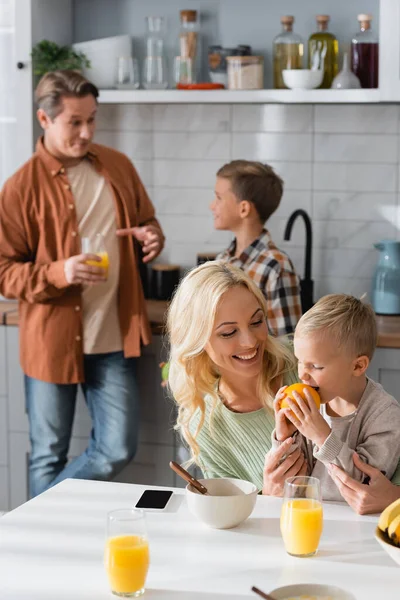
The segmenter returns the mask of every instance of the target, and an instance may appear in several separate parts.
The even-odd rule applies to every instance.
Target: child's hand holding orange
[[[281,411],[284,412],[286,417],[301,434],[320,448],[331,433],[331,429],[319,411],[320,401],[319,394],[310,386],[303,384],[297,384],[286,389],[285,398],[281,405]],[[295,386],[302,386],[302,388],[295,389]]]
[[[275,423],[276,439],[281,442],[292,436],[297,429],[295,425],[288,419],[285,413],[285,409],[281,408],[282,401],[286,398],[286,390],[289,388],[286,386],[282,386],[278,391],[275,397],[273,405],[275,414]]]

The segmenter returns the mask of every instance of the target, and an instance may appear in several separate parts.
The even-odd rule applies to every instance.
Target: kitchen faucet
[[[314,285],[311,277],[312,263],[312,227],[310,218],[306,211],[302,209],[298,209],[291,214],[285,228],[284,237],[286,241],[290,240],[291,233],[294,223],[298,217],[302,217],[304,221],[306,232],[305,266],[304,273],[304,278],[300,281],[301,291],[301,300],[303,313],[310,309],[313,305],[313,289]]]

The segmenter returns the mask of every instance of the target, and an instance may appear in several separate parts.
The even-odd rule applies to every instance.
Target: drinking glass
[[[140,83],[138,62],[136,58],[129,56],[119,56],[118,59],[117,70],[116,83],[118,87],[125,87],[133,89],[139,88]]]
[[[298,557],[309,557],[314,555],[317,551],[323,527],[323,515],[320,484],[318,478],[303,476],[297,476],[285,480],[283,503],[280,522],[281,532],[287,554]]]
[[[125,598],[135,598],[141,596],[145,590],[145,583],[149,565],[149,550],[144,511],[132,508],[112,511],[107,516],[107,537],[105,551],[105,567],[109,580],[112,593],[117,596]]]
[[[146,17],[146,25],[147,29],[146,38],[146,54],[143,65],[143,87],[146,89],[166,89],[168,85],[166,67],[164,36],[165,22],[163,17]]]
[[[192,64],[192,59],[189,57],[180,56],[176,56],[174,60],[174,78],[175,84],[189,84],[194,82]]]
[[[106,276],[108,278],[109,262],[109,255],[106,249],[104,238],[102,234],[98,233],[92,238],[87,237],[83,237],[81,241],[81,247],[82,253],[87,254],[94,254],[98,255],[101,259],[101,261],[89,260],[85,263],[92,266],[101,267],[105,270]]]

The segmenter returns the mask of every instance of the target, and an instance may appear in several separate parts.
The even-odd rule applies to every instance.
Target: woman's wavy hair
[[[170,345],[169,387],[178,406],[178,415],[176,427],[181,433],[191,449],[192,461],[198,462],[199,450],[196,438],[204,422],[205,414],[205,395],[211,396],[213,402],[213,410],[218,404],[218,382],[220,375],[216,366],[205,351],[205,347],[212,334],[217,308],[224,294],[231,289],[241,286],[247,288],[256,299],[266,318],[267,312],[266,301],[261,291],[241,269],[218,261],[210,261],[190,271],[181,282],[175,293],[168,312],[167,323]],[[295,370],[295,359],[286,341],[268,336],[266,343],[263,361],[264,365],[259,382],[259,396],[266,408],[272,410],[275,389],[282,384],[284,373]],[[200,410],[200,422],[193,435],[190,430],[190,421],[197,410]]]

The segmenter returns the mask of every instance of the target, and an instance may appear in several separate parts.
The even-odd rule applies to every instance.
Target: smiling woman
[[[262,293],[240,268],[217,262],[208,262],[193,270],[183,279],[173,299],[168,316],[168,330],[171,344],[169,384],[179,409],[177,427],[190,447],[193,459],[202,469],[206,477],[232,477],[251,481],[261,490],[263,486],[264,459],[271,446],[270,436],[274,426],[273,399],[280,386],[296,382],[294,358],[287,342],[269,337],[266,322],[266,303]],[[298,473],[303,467],[303,458],[296,454],[280,469],[287,476]]]

